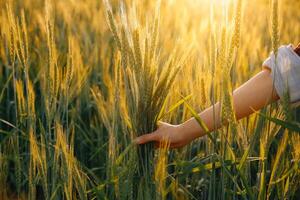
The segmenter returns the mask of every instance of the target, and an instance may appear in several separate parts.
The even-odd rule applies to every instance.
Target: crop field
[[[300,40],[300,0],[93,0],[0,0],[0,199],[59,200],[85,199],[116,200],[190,200],[287,199],[300,199],[300,113],[299,108],[289,105],[288,98],[284,98],[241,120],[236,120],[232,104],[232,91],[261,70],[263,61],[283,44],[298,44]],[[136,137],[156,130],[159,120],[177,125],[195,116],[201,127],[206,128],[197,114],[217,102],[221,102],[224,125],[221,129],[212,132],[179,149],[170,149],[168,142],[161,143],[161,148],[155,148],[153,143],[138,145],[133,142]]]

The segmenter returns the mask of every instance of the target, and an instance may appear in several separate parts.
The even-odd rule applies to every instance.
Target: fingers
[[[158,141],[159,141],[160,137],[159,138],[158,130],[156,130],[156,131],[149,134],[146,134],[136,138],[134,141],[134,143],[139,144],[144,144],[149,142]],[[168,124],[164,122],[158,121],[157,124],[159,128],[157,129],[159,129],[163,126]]]
[[[183,146],[185,146],[180,143],[174,143],[176,144],[171,144],[168,146],[167,147],[167,149],[175,149],[183,147]],[[162,148],[162,149],[166,148],[165,144],[164,146],[161,142],[156,142],[154,146],[156,150],[157,149]]]
[[[159,128],[155,131],[149,134],[146,134],[136,138],[134,141],[134,143],[139,144],[144,144],[149,142],[153,142],[154,141],[159,143],[160,141],[167,140],[165,141],[169,140],[168,136],[166,136],[165,131],[166,128],[170,127],[170,124],[164,122],[158,121],[157,123],[158,127]]]
[[[157,133],[156,132],[152,132],[154,133],[146,134],[136,138],[134,141],[136,144],[143,144],[154,141],[158,141],[159,137]]]

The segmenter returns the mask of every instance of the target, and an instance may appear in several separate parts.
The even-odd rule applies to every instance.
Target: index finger
[[[143,144],[154,141],[158,141],[158,137],[159,138],[157,133],[156,132],[152,132],[154,133],[147,134],[140,136],[135,139],[134,140],[135,143],[138,144]]]

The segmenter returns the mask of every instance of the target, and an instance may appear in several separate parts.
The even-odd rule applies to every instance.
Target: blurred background
[[[152,31],[157,18],[158,31],[152,68],[157,73],[152,82],[154,86],[169,59],[174,59],[174,63],[184,57],[172,87],[168,88],[163,106],[157,106],[166,114],[160,119],[177,125],[193,116],[190,110],[181,102],[183,97],[188,97],[188,103],[197,113],[216,102],[261,70],[262,63],[274,48],[271,38],[278,36],[277,45],[290,44],[297,45],[300,41],[300,0],[278,0],[278,11],[272,6],[275,1],[263,0],[161,0],[160,4],[150,0],[113,0],[109,1],[89,0],[0,0],[0,199],[295,199],[299,198],[299,180],[300,139],[296,129],[290,130],[256,114],[213,133],[216,145],[208,137],[204,137],[179,150],[156,150],[152,165],[154,178],[148,185],[143,183],[138,188],[141,178],[135,176],[138,163],[136,147],[131,143],[138,130],[151,131],[155,128],[155,121],[147,120],[153,114],[156,120],[159,111],[148,110],[132,114],[136,106],[128,103],[130,95],[126,89],[126,73],[121,70],[123,52],[119,50],[109,16],[115,21],[117,35],[121,37],[123,33],[129,37],[138,29],[140,36],[138,43],[142,52],[147,52],[146,39],[157,37]],[[297,122],[296,112],[283,102],[271,105],[261,112],[271,117],[292,123]],[[140,129],[133,119],[133,115],[138,119],[145,119],[146,123],[151,123],[151,129]],[[228,77],[222,75],[229,59],[232,66]],[[231,59],[230,56],[233,34],[237,43]],[[224,90],[223,83],[228,78],[230,85]],[[278,14],[278,27],[274,22],[274,13]],[[128,75],[130,83],[136,83],[135,77]],[[136,84],[137,91],[144,91],[140,85]],[[229,143],[223,138],[231,138]],[[133,45],[130,39],[129,48]]]

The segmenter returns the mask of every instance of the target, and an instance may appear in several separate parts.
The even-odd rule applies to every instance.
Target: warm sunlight
[[[300,43],[300,0],[0,0],[0,200],[242,200],[300,199]]]

